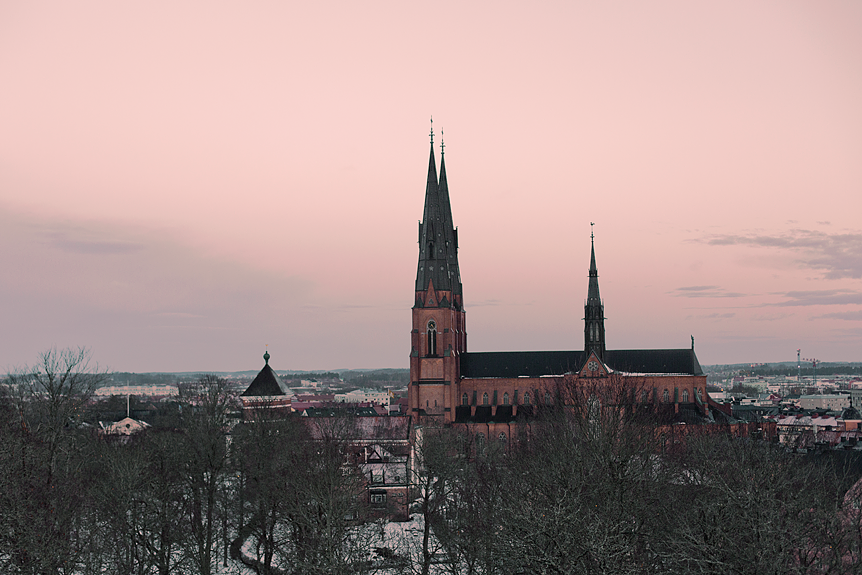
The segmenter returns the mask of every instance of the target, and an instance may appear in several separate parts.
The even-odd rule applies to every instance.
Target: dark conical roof
[[[265,365],[242,395],[243,397],[258,396],[270,396],[287,395],[291,392],[268,364],[269,355],[268,352],[264,355]]]
[[[432,141],[430,156],[423,218],[419,228],[420,253],[417,272],[416,291],[427,290],[431,282],[436,290],[450,290],[459,296],[462,292],[457,254],[457,233],[454,227],[449,196],[445,165],[445,157],[441,154],[441,167],[439,184],[437,179],[434,153]]]

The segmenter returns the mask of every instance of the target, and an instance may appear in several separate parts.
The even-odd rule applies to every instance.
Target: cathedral
[[[611,381],[631,381],[637,384],[639,401],[684,420],[686,414],[696,419],[710,418],[705,377],[696,357],[693,337],[691,348],[610,350],[605,346],[604,307],[600,295],[593,234],[584,317],[584,341],[582,351],[468,352],[465,304],[458,259],[458,234],[453,222],[445,163],[445,149],[442,143],[439,176],[436,166],[432,132],[423,217],[418,229],[419,253],[412,318],[410,363],[409,410],[415,424],[429,419],[448,424],[468,424],[481,434],[502,439],[512,436],[513,426],[533,413],[533,408],[553,401],[562,385],[593,385]]]

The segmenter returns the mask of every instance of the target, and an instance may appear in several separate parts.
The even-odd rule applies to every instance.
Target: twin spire
[[[445,145],[441,142],[441,164],[438,178],[433,142],[434,133],[432,119],[431,141],[423,218],[419,225],[419,257],[415,288],[416,292],[426,292],[433,287],[433,292],[451,292],[452,300],[447,304],[461,306],[462,287],[457,254],[458,247],[457,230],[453,224],[445,163]],[[585,304],[585,352],[594,351],[599,359],[603,357],[605,348],[604,312],[599,290],[594,241],[594,235],[591,230],[591,251],[588,294]],[[419,294],[417,293],[417,305],[447,305],[444,295],[440,301],[419,303]]]
[[[417,272],[416,291],[426,291],[432,283],[435,291],[451,291],[453,296],[463,294],[457,255],[457,231],[453,224],[444,157],[445,144],[441,143],[441,164],[438,178],[433,143],[433,124],[430,135],[431,143],[423,218],[419,225],[419,245],[420,253]]]

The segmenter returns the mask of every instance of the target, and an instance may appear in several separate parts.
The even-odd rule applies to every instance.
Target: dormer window
[[[436,340],[437,332],[436,323],[434,320],[430,320],[427,325],[427,355],[433,357],[437,355],[436,346]]]

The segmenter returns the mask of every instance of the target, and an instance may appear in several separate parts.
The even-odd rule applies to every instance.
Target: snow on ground
[[[382,574],[404,572],[401,568],[386,569],[386,563],[376,549],[387,549],[394,560],[405,560],[414,563],[421,557],[421,547],[424,525],[424,518],[418,514],[413,514],[408,521],[397,522],[382,520],[369,522],[353,528],[354,537],[368,542],[365,546],[369,551],[367,559],[380,568],[378,572]],[[254,570],[238,562],[231,562],[231,566],[224,569],[219,562],[217,575],[254,575]],[[255,558],[255,540],[251,537],[244,542],[241,551],[248,559]],[[431,573],[443,572],[442,566],[432,565]],[[432,548],[437,544],[432,532],[431,537]]]

